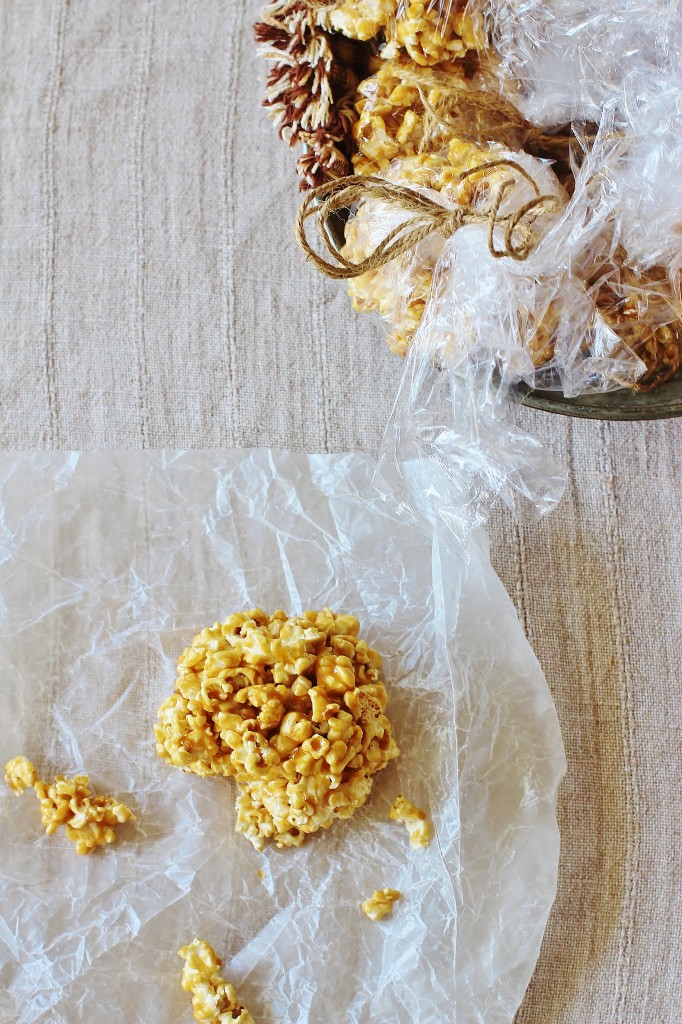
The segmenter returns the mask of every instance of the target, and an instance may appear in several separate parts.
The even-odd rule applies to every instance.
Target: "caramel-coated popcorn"
[[[4,768],[5,774],[5,781],[15,794],[20,795],[28,788],[34,787],[39,780],[35,767],[25,756],[17,756],[6,763]]]
[[[422,848],[428,845],[431,837],[430,827],[424,811],[417,807],[403,796],[399,795],[394,801],[389,811],[389,818],[394,821],[404,823],[407,827],[411,845],[416,848]]]
[[[362,82],[358,87],[355,105],[358,117],[353,127],[353,135],[359,151],[353,157],[354,172],[364,175],[385,174],[392,160],[442,148],[451,133],[447,126],[425,116],[422,95],[431,109],[437,109],[446,97],[444,91],[435,80],[418,86],[413,73],[400,61],[386,61],[380,65],[376,74]],[[448,75],[450,91],[459,80],[464,88],[464,70],[455,68]]]
[[[202,940],[196,939],[178,951],[178,955],[185,959],[182,974],[181,984],[184,991],[191,993],[195,1020],[204,1024],[253,1024],[253,1019],[248,1011],[238,1002],[233,985],[225,981],[220,972],[222,961],[208,943]]]
[[[395,183],[441,193],[448,204],[466,207],[487,200],[493,188],[510,175],[507,167],[490,168],[484,165],[509,156],[508,146],[495,141],[483,146],[460,138],[447,121],[447,103],[461,101],[465,111],[469,102],[475,111],[479,95],[471,84],[461,63],[444,75],[442,66],[416,73],[405,58],[382,62],[376,73],[359,85],[356,100],[357,119],[353,131],[358,150],[352,159],[356,174],[379,176]],[[348,290],[356,312],[377,313],[387,325],[387,344],[393,352],[404,357],[421,322],[432,287],[434,272],[446,240],[439,234],[432,234],[416,248],[377,268],[348,281]],[[398,227],[405,216],[371,200],[360,204],[345,226],[344,257],[357,264],[368,257],[389,232]],[[546,363],[553,357],[556,322],[551,309],[535,323],[527,316],[518,326],[526,336],[525,345],[537,367]],[[478,167],[482,168],[460,181],[460,174]]]
[[[318,19],[320,25],[331,32],[339,32],[352,39],[367,41],[382,33],[389,40],[382,53],[389,59],[404,50],[418,66],[430,66],[463,58],[468,51],[482,48],[486,42],[481,15],[466,12],[466,6],[456,0],[443,4],[405,0],[344,0],[330,11],[321,10]]]
[[[48,835],[54,833],[59,826],[64,826],[67,837],[76,843],[76,853],[88,854],[97,847],[115,841],[115,826],[135,818],[129,808],[112,797],[93,795],[90,789],[88,776],[75,776],[70,779],[58,774],[52,783],[47,784],[39,777],[32,763],[21,755],[5,764],[5,780],[18,796],[28,787],[33,787],[40,802],[41,819]]]
[[[388,888],[381,890],[376,890],[372,896],[361,903],[361,910],[373,921],[379,921],[393,912],[393,905],[401,896],[400,891]]]
[[[388,698],[379,676],[380,656],[358,637],[359,621],[351,615],[336,615],[328,609],[290,618],[281,610],[271,616],[257,609],[246,613],[238,613],[198,634],[179,659],[175,692],[160,707],[155,729],[158,755],[186,771],[202,776],[219,775],[234,777],[239,787],[236,828],[260,851],[270,838],[280,847],[301,845],[306,836],[349,816],[365,802],[372,785],[372,776],[399,754],[384,712]]]
[[[334,5],[331,11],[325,12],[322,7],[318,21],[328,30],[341,33],[349,38],[361,41],[368,41],[386,29],[395,17],[397,7],[396,0],[345,0],[341,4]]]
[[[481,15],[468,13],[457,0],[445,4],[431,3],[426,0],[406,0],[401,5],[400,13],[395,22],[394,37],[385,50],[385,56],[392,57],[399,47],[404,49],[412,60],[419,66],[430,66],[463,58],[469,50],[478,50],[486,44]]]

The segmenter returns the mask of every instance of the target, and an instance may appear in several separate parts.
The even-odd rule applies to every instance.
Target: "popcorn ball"
[[[178,955],[185,960],[182,973],[181,985],[184,991],[191,993],[195,1020],[204,1024],[254,1024],[253,1019],[248,1011],[238,1002],[233,985],[226,982],[219,972],[223,962],[208,943],[202,940],[196,939],[178,951]]]
[[[379,67],[376,74],[364,80],[358,87],[355,105],[358,117],[353,127],[353,136],[359,150],[353,157],[354,172],[364,175],[385,174],[391,161],[398,157],[405,158],[419,153],[440,149],[451,133],[446,125],[433,119],[424,109],[422,95],[431,108],[439,108],[447,94],[435,77],[424,85],[418,81],[412,70],[401,61],[385,61]],[[465,90],[464,70],[461,66],[448,73],[448,89],[453,90],[459,81]]]
[[[406,0],[401,5],[399,15],[395,23],[394,37],[386,48],[385,55],[392,56],[394,51],[403,48],[411,59],[419,66],[430,66],[463,58],[469,50],[476,50],[483,47],[486,42],[481,15],[466,12],[466,4],[453,0],[445,5],[421,0]]]
[[[289,618],[282,610],[269,615],[260,609],[236,614],[198,634],[179,659],[175,692],[160,706],[155,730],[158,756],[195,775],[234,777],[239,787],[236,828],[260,851],[270,839],[279,847],[300,846],[306,836],[329,826],[338,818],[348,818],[369,796],[374,775],[399,754],[386,714],[387,692],[379,676],[380,656],[359,637],[359,622],[354,616],[334,614],[329,608]]]
[[[396,15],[396,0],[347,0],[334,5],[328,13],[321,7],[318,22],[329,31],[338,32],[352,39],[363,41],[370,40],[386,29]]]
[[[88,854],[101,845],[108,844],[115,840],[115,826],[135,818],[132,812],[126,805],[109,796],[93,795],[90,789],[88,776],[78,775],[70,779],[58,774],[50,785],[40,779],[33,764],[26,757],[20,756],[9,761],[5,766],[5,780],[12,790],[19,796],[28,787],[33,787],[40,802],[41,819],[48,835],[54,833],[59,826],[64,826],[67,837],[75,843],[77,854]]]
[[[387,40],[381,55],[389,59],[403,51],[420,67],[461,60],[468,51],[483,48],[486,43],[483,20],[479,13],[467,11],[467,5],[456,0],[445,5],[411,0],[343,0],[328,12],[321,8],[317,22],[328,31],[338,32],[354,40],[368,41],[383,33]]]

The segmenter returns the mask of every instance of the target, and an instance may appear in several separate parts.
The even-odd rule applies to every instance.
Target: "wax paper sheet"
[[[89,1021],[170,1023],[191,1021],[190,999],[180,988],[179,947],[197,936],[212,942],[257,1024],[451,1022],[509,1024],[530,977],[555,889],[558,849],[554,794],[564,768],[561,738],[549,690],[502,586],[491,569],[483,533],[459,542],[441,519],[380,496],[372,489],[373,462],[358,455],[308,457],[257,450],[253,452],[0,455],[0,758],[25,753],[44,774],[88,772],[97,791],[116,794],[133,808],[138,820],[120,828],[116,844],[80,858],[65,835],[44,835],[34,794],[1,793],[0,1020],[18,1024]],[[369,801],[352,819],[308,840],[300,850],[256,852],[234,829],[234,783],[185,775],[156,758],[152,729],[158,704],[172,691],[176,658],[198,628],[256,604],[293,612],[325,605],[359,615],[363,635],[381,652],[400,758],[377,776]],[[411,850],[404,827],[387,820],[389,804],[400,791],[428,811],[436,835],[427,850]],[[392,917],[373,924],[359,910],[360,901],[384,885],[404,893]]]

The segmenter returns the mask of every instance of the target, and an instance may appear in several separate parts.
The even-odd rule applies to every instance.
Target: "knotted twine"
[[[302,0],[307,8],[314,12],[321,11],[331,11],[340,5],[345,0]]]
[[[540,215],[553,212],[559,207],[555,196],[541,193],[534,179],[516,161],[500,159],[481,164],[462,172],[456,182],[462,182],[471,175],[498,167],[506,167],[521,175],[533,188],[535,196],[511,213],[499,214],[502,201],[516,183],[514,177],[506,177],[492,190],[489,202],[483,206],[443,204],[412,188],[377,177],[353,175],[330,181],[308,192],[299,210],[295,226],[296,237],[307,258],[326,276],[335,279],[350,279],[379,268],[413,248],[432,233],[439,233],[447,239],[465,224],[488,223],[487,239],[489,252],[495,258],[510,257],[518,261],[525,261],[538,240],[530,226]],[[358,264],[348,259],[335,239],[332,225],[334,214],[367,200],[377,200],[408,215],[404,221],[391,231]],[[307,237],[306,221],[315,217],[317,230],[334,262],[314,250]],[[503,245],[498,249],[495,240],[495,229],[503,230]]]

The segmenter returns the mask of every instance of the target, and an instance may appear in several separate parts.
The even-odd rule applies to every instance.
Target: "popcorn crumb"
[[[389,811],[389,818],[394,821],[404,823],[407,827],[409,833],[411,845],[416,848],[422,848],[428,845],[431,837],[431,830],[424,811],[414,805],[401,794],[394,801]]]
[[[7,762],[4,769],[6,782],[16,795],[21,795],[27,787],[33,787],[38,780],[38,776],[34,766],[28,759],[23,756],[18,756]]]
[[[202,940],[196,939],[178,951],[178,955],[185,959],[181,982],[183,990],[192,994],[192,1003],[195,1020],[207,1024],[254,1024],[253,1019],[248,1011],[238,1002],[234,987],[221,976],[222,961],[208,943]]]
[[[361,910],[373,921],[379,921],[393,912],[393,903],[402,897],[400,891],[388,888],[374,891],[374,895],[361,903]]]
[[[300,846],[307,835],[331,826],[335,820],[347,818],[368,798],[374,775],[399,754],[386,714],[387,693],[378,673],[382,658],[359,637],[358,619],[325,609],[290,618],[281,610],[269,615],[260,609],[235,614],[198,634],[179,659],[175,692],[160,706],[155,731],[159,756],[185,771],[202,776],[220,775],[234,777],[239,787],[236,828],[260,851],[269,839],[279,847]]]
[[[9,761],[5,766],[5,780],[12,790],[19,796],[28,787],[33,787],[40,802],[41,819],[48,835],[54,833],[59,826],[64,826],[67,837],[75,843],[77,854],[88,854],[99,846],[114,842],[116,825],[135,819],[132,810],[112,797],[93,795],[90,789],[88,776],[80,775],[70,779],[58,774],[52,783],[48,784],[41,780],[31,762],[22,755]]]

